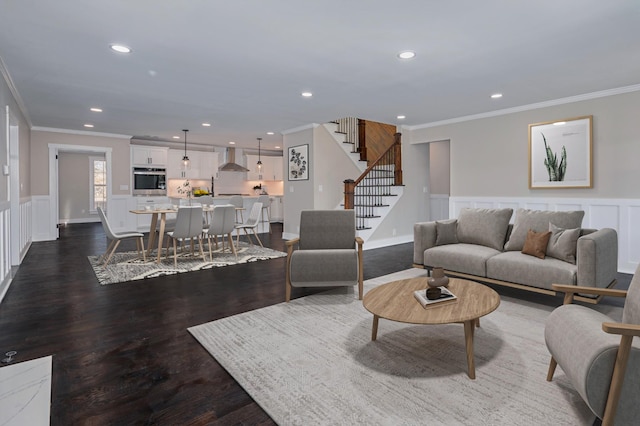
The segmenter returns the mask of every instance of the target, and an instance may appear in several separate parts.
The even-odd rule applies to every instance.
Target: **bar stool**
[[[270,224],[270,208],[271,200],[269,196],[267,195],[260,195],[257,200],[256,202],[260,203],[262,204],[261,215],[261,222],[265,223],[264,217],[266,211],[267,222],[268,224],[269,233],[273,233],[272,232]]]
[[[236,218],[236,223],[239,224],[244,223],[243,212],[244,208],[244,204],[243,197],[239,195],[234,195],[229,198],[229,204],[231,204],[235,206]],[[237,220],[239,216],[240,220]]]

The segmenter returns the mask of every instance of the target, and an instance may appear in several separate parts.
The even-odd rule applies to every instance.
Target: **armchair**
[[[301,212],[300,229],[300,237],[286,242],[287,250],[285,302],[290,301],[292,287],[328,287],[358,285],[359,299],[363,298],[363,259],[362,254],[363,240],[356,236],[355,214],[354,210],[306,210]]]
[[[616,424],[625,425],[637,424],[640,413],[640,405],[637,400],[640,387],[640,344],[632,342],[634,336],[640,336],[640,265],[633,277],[628,291],[620,290],[554,284],[552,289],[565,293],[564,305],[555,309],[548,317],[545,328],[545,342],[552,356],[547,377],[548,382],[552,380],[556,366],[560,365],[565,374],[594,414],[601,419],[604,426]],[[626,297],[621,323],[616,323],[609,317],[592,309],[571,303],[576,293],[618,297]]]

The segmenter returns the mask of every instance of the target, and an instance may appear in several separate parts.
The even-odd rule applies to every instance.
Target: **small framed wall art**
[[[304,180],[308,180],[309,178],[308,145],[299,145],[299,146],[288,147],[288,181]]]
[[[529,189],[570,188],[593,188],[592,173],[592,116],[584,116],[575,118],[538,123],[529,125]]]

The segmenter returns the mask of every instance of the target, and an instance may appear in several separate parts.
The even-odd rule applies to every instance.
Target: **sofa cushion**
[[[450,219],[452,220],[440,221],[436,221],[436,245],[455,244],[459,242],[457,236],[457,219]]]
[[[547,249],[547,247],[551,233],[550,231],[544,232],[536,232],[532,230],[529,230],[521,253],[534,256],[544,260]]]
[[[584,211],[543,211],[537,210],[517,209],[515,219],[514,225],[508,240],[504,247],[505,251],[521,251],[524,245],[528,231],[532,230],[536,232],[544,232],[549,230],[549,223],[553,222],[556,226],[564,228],[580,228],[584,215]]]
[[[504,243],[509,223],[513,210],[509,208],[501,209],[462,208],[458,218],[457,235],[458,241],[462,243],[477,244],[492,248],[498,250],[502,250]]]
[[[486,277],[540,288],[551,289],[552,283],[576,285],[577,266],[554,258],[541,259],[514,251],[509,251],[500,253],[487,260],[486,269]]]
[[[549,223],[549,231],[551,231],[551,235],[548,244],[547,251],[547,255],[554,258],[575,264],[576,262],[576,257],[577,241],[580,236],[580,228],[568,229],[560,228],[553,223]]]
[[[485,276],[486,272],[486,263],[488,259],[500,253],[500,251],[485,246],[473,244],[460,243],[433,247],[424,251],[424,266],[439,266],[447,270],[470,274],[480,276]]]

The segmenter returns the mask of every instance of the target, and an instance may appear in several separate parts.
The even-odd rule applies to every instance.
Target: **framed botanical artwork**
[[[592,116],[584,116],[575,118],[538,123],[529,125],[529,189],[566,188],[593,188],[592,173]]]
[[[308,145],[299,145],[299,146],[288,147],[288,181],[304,180],[308,180],[309,176]]]

